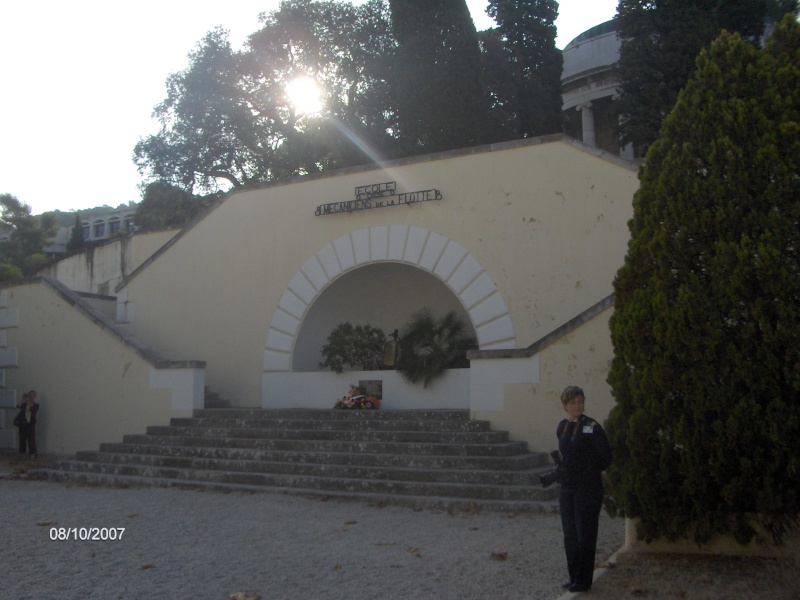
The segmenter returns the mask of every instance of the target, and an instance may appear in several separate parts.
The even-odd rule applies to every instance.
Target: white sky
[[[140,177],[133,162],[133,148],[140,138],[157,132],[157,124],[151,117],[153,107],[164,99],[166,76],[188,66],[187,56],[206,32],[219,25],[229,30],[232,43],[237,49],[248,35],[258,29],[258,13],[275,9],[280,0],[234,0],[222,3],[181,0],[139,0],[135,3],[103,0],[0,0],[0,193],[10,193],[32,208],[34,214],[57,209],[67,211],[104,205],[115,206],[140,199]],[[589,28],[614,17],[618,0],[561,0],[557,45],[562,48],[574,37]],[[487,0],[467,0],[478,31],[492,25],[485,13]]]

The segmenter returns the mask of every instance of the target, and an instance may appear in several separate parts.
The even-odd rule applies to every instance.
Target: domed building
[[[633,159],[632,148],[621,148],[616,132],[617,117],[613,109],[613,103],[620,87],[617,66],[619,58],[620,44],[613,19],[589,29],[572,40],[563,50],[562,88],[564,133],[585,143],[628,159]]]

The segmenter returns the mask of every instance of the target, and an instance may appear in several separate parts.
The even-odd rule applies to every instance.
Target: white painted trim
[[[505,409],[504,403],[505,393],[504,386],[508,384],[535,384],[540,382],[540,363],[538,354],[530,357],[496,360],[472,360],[470,370],[470,407],[472,411],[491,411],[500,412]]]
[[[0,348],[0,368],[5,368],[18,367],[18,354],[17,347],[6,347],[4,348]]]
[[[168,388],[171,393],[171,401],[170,406],[172,413],[176,416],[190,416],[193,409],[200,409],[204,407],[205,379],[205,373],[203,369],[188,368],[184,369],[158,369],[151,366],[149,374],[149,385],[151,389]]]
[[[442,235],[422,228],[399,225],[385,225],[354,231],[325,246],[309,259],[290,281],[272,317],[266,339],[263,366],[266,373],[290,372],[294,347],[299,326],[311,306],[328,285],[349,271],[364,265],[389,261],[412,265],[429,273],[445,283],[457,296],[474,323],[480,349],[504,349],[516,347],[516,337],[511,317],[505,300],[494,282],[475,257],[471,256],[462,246]],[[265,384],[262,394],[265,399],[268,392]]]
[[[0,328],[4,329],[7,328],[15,328],[19,326],[19,308],[4,308],[0,310]]]

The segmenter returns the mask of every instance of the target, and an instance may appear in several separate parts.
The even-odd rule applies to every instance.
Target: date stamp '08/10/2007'
[[[126,528],[122,527],[74,527],[70,528],[60,527],[51,527],[49,531],[50,540],[57,541],[75,540],[86,541],[117,541],[121,540]]]

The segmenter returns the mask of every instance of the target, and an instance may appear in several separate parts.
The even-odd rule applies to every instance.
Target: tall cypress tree
[[[617,107],[622,119],[619,136],[624,144],[633,143],[638,155],[643,155],[648,147],[656,140],[663,120],[675,104],[678,94],[692,75],[696,56],[724,30],[737,32],[750,41],[758,42],[770,20],[787,12],[797,13],[798,0],[707,0],[701,3],[694,0],[672,0],[668,2],[654,2],[650,0],[620,0],[615,21],[621,43],[619,67],[621,89]]]
[[[800,114],[800,25],[787,15],[763,51],[734,34],[724,34],[697,60],[697,69],[648,153],[635,199],[628,255],[614,282],[616,298],[611,330],[615,355],[609,377],[616,403],[606,425],[615,452],[615,463],[608,472],[611,493],[628,517],[640,517],[639,537],[676,539],[691,535],[700,544],[718,533],[733,533],[742,544],[753,538],[752,517],[778,541],[800,522],[800,453],[796,450],[800,432]]]
[[[400,142],[405,154],[420,154],[476,145],[484,142],[487,128],[487,101],[482,80],[481,60],[477,34],[465,0],[390,0],[393,33],[398,41],[397,63],[395,71],[395,94],[398,104]]]
[[[494,90],[505,110],[512,115],[516,127],[515,136],[520,138],[555,133],[562,131],[561,117],[562,97],[561,90],[562,54],[555,44],[557,32],[555,21],[558,15],[558,3],[554,0],[490,0],[487,12],[495,20],[502,43],[503,53],[508,66],[510,81]]]
[[[68,252],[78,251],[86,245],[84,237],[82,222],[79,213],[76,212],[75,219],[66,248]]]

